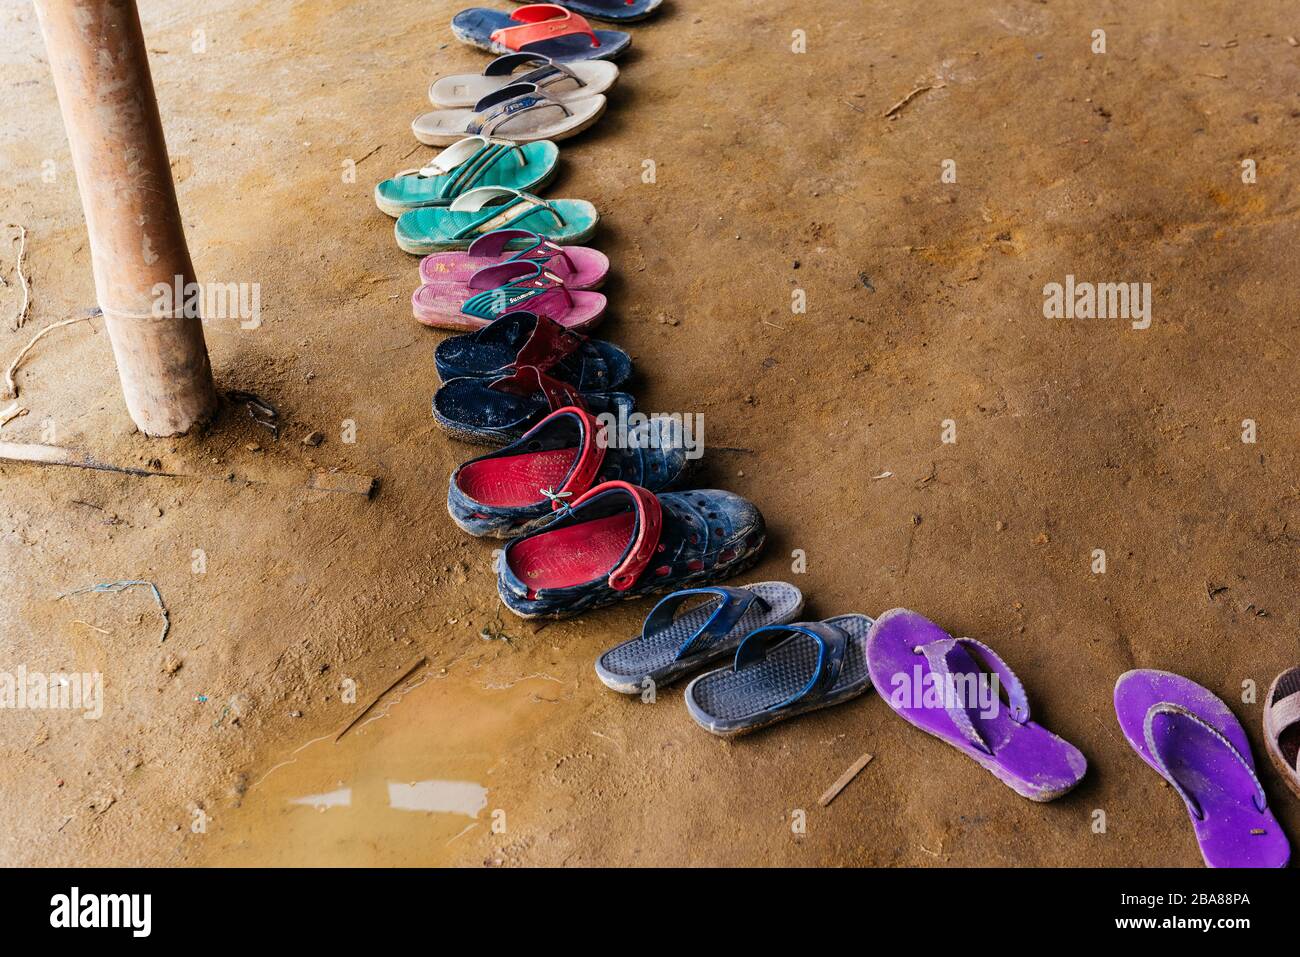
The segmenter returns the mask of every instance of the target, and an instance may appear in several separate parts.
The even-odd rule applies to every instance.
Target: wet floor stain
[[[505,803],[524,799],[505,773],[513,750],[526,749],[533,730],[548,719],[550,703],[566,691],[554,679],[539,675],[501,686],[465,674],[459,680],[427,675],[336,742],[332,735],[310,740],[262,775],[250,787],[237,807],[218,810],[205,837],[210,863],[238,866],[271,865],[433,865],[454,862],[491,841],[493,824],[505,818]]]

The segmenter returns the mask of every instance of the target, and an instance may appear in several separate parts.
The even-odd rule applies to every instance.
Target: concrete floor
[[[1134,666],[1181,671],[1222,695],[1247,725],[1279,818],[1300,838],[1300,808],[1263,760],[1259,704],[1242,696],[1298,660],[1295,250],[1300,240],[1294,146],[1300,127],[1300,55],[1290,3],[995,1],[980,3],[669,3],[641,27],[602,123],[562,150],[563,171],[547,195],[590,199],[604,216],[596,242],[614,261],[606,335],[636,355],[642,409],[705,413],[706,482],[758,501],[770,524],[768,556],[750,578],[795,580],[818,616],[905,606],[995,646],[1026,682],[1037,718],[1084,750],[1091,772],[1075,793],[1044,807],[1021,800],[968,760],[901,722],[874,696],[731,743],[695,728],[671,688],[652,707],[605,692],[591,672],[598,651],[636,632],[648,602],[537,628],[498,612],[489,544],[463,537],[444,514],[446,474],[476,450],[447,439],[430,420],[435,334],[409,315],[416,270],[370,199],[375,181],[432,155],[408,133],[434,75],[480,69],[486,57],[451,40],[452,2],[148,0],[142,10],[182,208],[201,280],[261,284],[262,327],[208,322],[208,343],[221,387],[259,393],[282,410],[279,442],[231,409],[205,435],[158,441],[133,433],[102,327],[94,321],[50,334],[18,373],[26,415],[0,428],[0,441],[56,441],[125,466],[154,460],[194,478],[145,478],[17,465],[0,466],[0,667],[103,672],[104,718],[37,710],[0,714],[2,864],[357,863],[555,864],[1198,865],[1201,859],[1181,803],[1123,742],[1109,705],[1114,678]],[[5,362],[42,326],[95,305],[84,223],[37,23],[27,2],[0,0],[0,223],[25,223],[35,306],[24,330],[0,326]],[[1044,288],[1077,280],[1151,283],[1152,322],[1043,318]],[[474,814],[394,808],[393,784],[464,781]],[[329,467],[380,476],[373,501],[304,490],[306,474]],[[164,645],[149,594],[57,596],[96,582],[155,580],[174,622]],[[334,735],[371,699],[423,655],[429,664],[336,745]],[[876,757],[828,809],[815,800],[863,751]],[[15,308],[14,247],[0,247],[0,318]],[[500,615],[509,643],[478,637]]]

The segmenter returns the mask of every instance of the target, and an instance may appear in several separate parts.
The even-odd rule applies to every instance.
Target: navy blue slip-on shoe
[[[562,327],[553,320],[527,311],[514,311],[504,315],[475,332],[446,338],[435,349],[435,365],[440,379],[445,382],[462,377],[489,377],[507,374],[516,366],[531,366],[583,392],[600,392],[616,389],[627,381],[632,371],[632,357],[612,343],[590,338]]]
[[[742,497],[719,489],[656,494],[627,482],[617,481],[598,485],[559,511],[546,524],[508,543],[498,563],[498,591],[504,605],[520,617],[566,617],[621,600],[721,581],[754,565],[765,541],[765,523],[757,507]]]
[[[651,417],[628,430],[628,447],[610,447],[606,431],[589,412],[570,406],[553,412],[512,444],[462,464],[449,477],[448,512],[461,529],[475,536],[514,537],[550,520],[554,511],[602,482],[620,479],[656,491],[680,483],[696,463],[687,447],[681,420],[666,416]]]

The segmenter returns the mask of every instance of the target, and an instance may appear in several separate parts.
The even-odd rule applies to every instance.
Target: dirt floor
[[[262,327],[210,321],[207,338],[220,386],[256,392],[282,410],[279,441],[232,408],[204,435],[153,441],[133,431],[99,320],[52,332],[18,373],[24,416],[0,428],[0,441],[57,442],[124,466],[150,462],[195,478],[149,478],[23,465],[0,466],[0,669],[103,672],[103,719],[56,711],[7,711],[1,717],[0,864],[538,864],[1199,865],[1200,857],[1181,802],[1125,745],[1109,703],[1115,677],[1134,666],[1179,670],[1225,697],[1248,726],[1278,817],[1300,841],[1300,808],[1262,757],[1259,704],[1242,696],[1299,659],[1295,254],[1300,218],[1294,151],[1300,121],[1300,34],[1290,2],[809,2],[668,0],[659,18],[639,26],[605,118],[570,146],[550,195],[588,198],[604,216],[597,241],[615,263],[605,334],[636,355],[641,409],[705,413],[706,483],[749,495],[767,514],[770,545],[751,578],[796,581],[817,616],[906,606],[995,646],[1025,680],[1038,718],[1086,752],[1091,771],[1075,793],[1044,807],[1022,800],[967,759],[897,719],[877,695],[729,743],[690,722],[675,687],[649,705],[605,691],[591,670],[598,651],[636,632],[648,602],[538,628],[498,610],[489,543],[464,537],[445,515],[446,475],[477,449],[447,439],[430,419],[435,334],[409,315],[417,269],[370,198],[375,181],[432,155],[408,133],[434,75],[481,69],[486,56],[451,40],[452,2],[147,0],[141,4],[176,181],[200,279],[261,284]],[[21,331],[5,320],[19,305],[14,243],[0,249],[0,353],[6,363],[40,327],[94,307],[90,257],[73,173],[36,18],[25,0],[0,0],[0,222],[26,225],[34,309]],[[1077,280],[1152,283],[1152,322],[1043,318],[1044,284]],[[304,489],[308,473],[333,468],[380,477],[374,500]],[[122,578],[156,581],[173,620],[165,644],[149,593],[59,595]],[[336,744],[338,731],[422,655],[428,662]],[[865,751],[876,757],[827,809],[817,796]]]

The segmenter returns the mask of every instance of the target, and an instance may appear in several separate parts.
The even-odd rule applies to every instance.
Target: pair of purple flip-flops
[[[1290,851],[1288,839],[1268,807],[1267,798],[1255,768],[1249,741],[1241,724],[1225,703],[1209,690],[1184,677],[1164,671],[1145,669],[1129,671],[1117,680],[1114,695],[1115,710],[1123,733],[1134,750],[1172,786],[1187,807],[1205,863],[1211,867],[1278,868],[1287,865]]]

